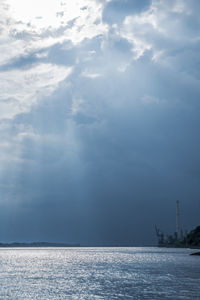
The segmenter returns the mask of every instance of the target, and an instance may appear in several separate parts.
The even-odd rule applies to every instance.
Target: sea
[[[102,299],[110,300],[114,299],[155,300],[163,300],[167,299],[174,300],[200,300],[200,256],[190,256],[190,254],[196,250],[186,249],[172,249],[149,247],[106,248],[79,248],[0,248],[0,299],[4,300],[7,299],[36,299],[40,300],[59,299],[75,299],[79,300]]]

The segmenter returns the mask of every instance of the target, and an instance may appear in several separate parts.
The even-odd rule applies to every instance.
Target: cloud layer
[[[200,2],[196,0],[187,1],[181,0],[163,2],[158,0],[146,1],[90,1],[67,1],[58,2],[52,8],[45,0],[42,8],[37,0],[32,11],[23,0],[16,4],[13,0],[5,0],[0,4],[1,30],[0,81],[0,132],[1,224],[1,240],[55,240],[87,243],[118,242],[128,242],[134,244],[155,244],[154,231],[155,222],[167,231],[173,232],[175,227],[175,200],[179,198],[181,205],[183,227],[189,229],[198,224],[200,167],[199,114],[200,75],[198,66],[200,61],[199,50],[200,45],[198,8]]]

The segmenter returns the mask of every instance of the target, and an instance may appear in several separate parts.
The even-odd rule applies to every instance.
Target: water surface
[[[200,300],[200,257],[190,256],[191,250],[187,249],[141,248],[30,248],[10,249],[6,249],[0,249],[0,299],[38,299],[42,300],[57,299],[104,299],[108,300],[115,299],[155,300],[159,299],[182,300]]]

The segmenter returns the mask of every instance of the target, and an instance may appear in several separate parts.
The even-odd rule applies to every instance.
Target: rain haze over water
[[[200,283],[199,285],[200,272],[199,257],[189,256],[192,250],[186,249],[137,248],[54,248],[48,249],[40,248],[24,249],[20,249],[0,249],[0,267],[1,271],[0,276],[0,299],[8,299],[12,300],[23,299],[43,300],[52,299],[72,299],[83,300],[96,299],[109,300],[113,299],[156,300],[200,300]]]

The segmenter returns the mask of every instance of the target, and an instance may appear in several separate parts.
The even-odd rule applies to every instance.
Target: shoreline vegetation
[[[174,235],[164,235],[160,230],[156,228],[157,235],[158,239],[158,247],[173,248],[183,248],[200,249],[200,226],[197,226],[196,228],[192,230],[187,234],[186,235],[179,238],[177,232],[174,233]]]

